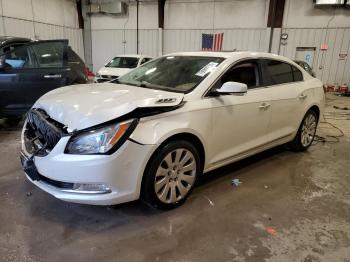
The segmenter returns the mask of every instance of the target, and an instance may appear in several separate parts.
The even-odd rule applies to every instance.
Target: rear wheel
[[[182,204],[188,197],[194,186],[200,170],[200,160],[198,152],[192,144],[186,141],[171,141],[160,149],[151,159],[148,166],[143,183],[142,197],[153,206],[162,209],[169,209],[174,208]]]
[[[295,151],[304,151],[308,149],[311,145],[314,139],[317,127],[318,120],[318,116],[316,112],[313,110],[309,110],[305,115],[302,122],[300,126],[297,134],[294,139],[290,144],[290,147]]]

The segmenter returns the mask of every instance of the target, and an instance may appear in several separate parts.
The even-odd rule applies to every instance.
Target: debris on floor
[[[266,185],[264,185],[264,188],[266,189],[270,188]]]
[[[209,199],[208,197],[204,196],[204,198],[206,198],[209,202],[211,206],[214,206],[214,202]]]
[[[231,183],[233,185],[231,186],[237,187],[242,183],[239,179],[232,179]]]
[[[30,191],[26,193],[27,198],[28,197],[32,196],[32,191],[31,193]]]
[[[266,230],[267,233],[273,236],[276,236],[277,232],[274,228],[270,227],[267,227]]]

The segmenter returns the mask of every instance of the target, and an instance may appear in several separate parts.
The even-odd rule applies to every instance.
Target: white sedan
[[[288,143],[291,148],[297,151],[304,151],[312,144],[324,103],[324,95],[321,81],[311,76],[299,66],[288,58],[267,53],[245,52],[222,53],[218,52],[193,52],[189,53],[178,53],[161,57],[143,65],[113,82],[106,83],[68,86],[49,92],[38,100],[27,116],[22,135],[22,163],[28,179],[43,190],[62,200],[79,203],[102,205],[116,204],[142,198],[158,208],[173,208],[184,202],[202,174],[275,146]]]
[[[94,79],[95,84],[96,83],[100,83],[113,80],[129,72],[133,69],[151,60],[152,60],[152,58],[148,56],[140,55],[121,55],[116,57],[115,57],[101,68],[97,73]]]

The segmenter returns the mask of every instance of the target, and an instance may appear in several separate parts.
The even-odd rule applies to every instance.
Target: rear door
[[[265,86],[269,93],[271,104],[271,119],[268,130],[268,138],[269,142],[286,138],[294,133],[298,127],[301,116],[304,110],[303,91],[304,91],[303,76],[300,70],[288,63],[282,61],[269,59],[265,59],[262,61],[263,81]]]
[[[68,40],[49,40],[47,41],[42,41],[31,44],[30,47],[36,61],[36,69],[32,77],[33,81],[38,84],[37,85],[35,96],[35,100],[44,94],[54,89],[68,84],[70,75],[71,69],[68,65],[67,60],[67,50]]]
[[[10,113],[15,112],[25,113],[34,103],[42,95],[51,90],[66,84],[70,70],[65,59],[66,53],[67,40],[54,40],[52,41],[43,41],[31,43],[17,48],[4,54],[1,59],[7,67],[0,70],[0,105],[1,111]]]

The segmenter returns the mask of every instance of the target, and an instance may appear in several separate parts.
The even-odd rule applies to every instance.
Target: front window
[[[183,56],[166,56],[154,60],[147,63],[114,81],[116,83],[118,83],[156,89],[186,93],[192,90],[212,72],[213,72],[224,59],[219,57]]]
[[[133,57],[117,57],[113,58],[105,67],[119,68],[136,68],[138,63],[139,58]]]

